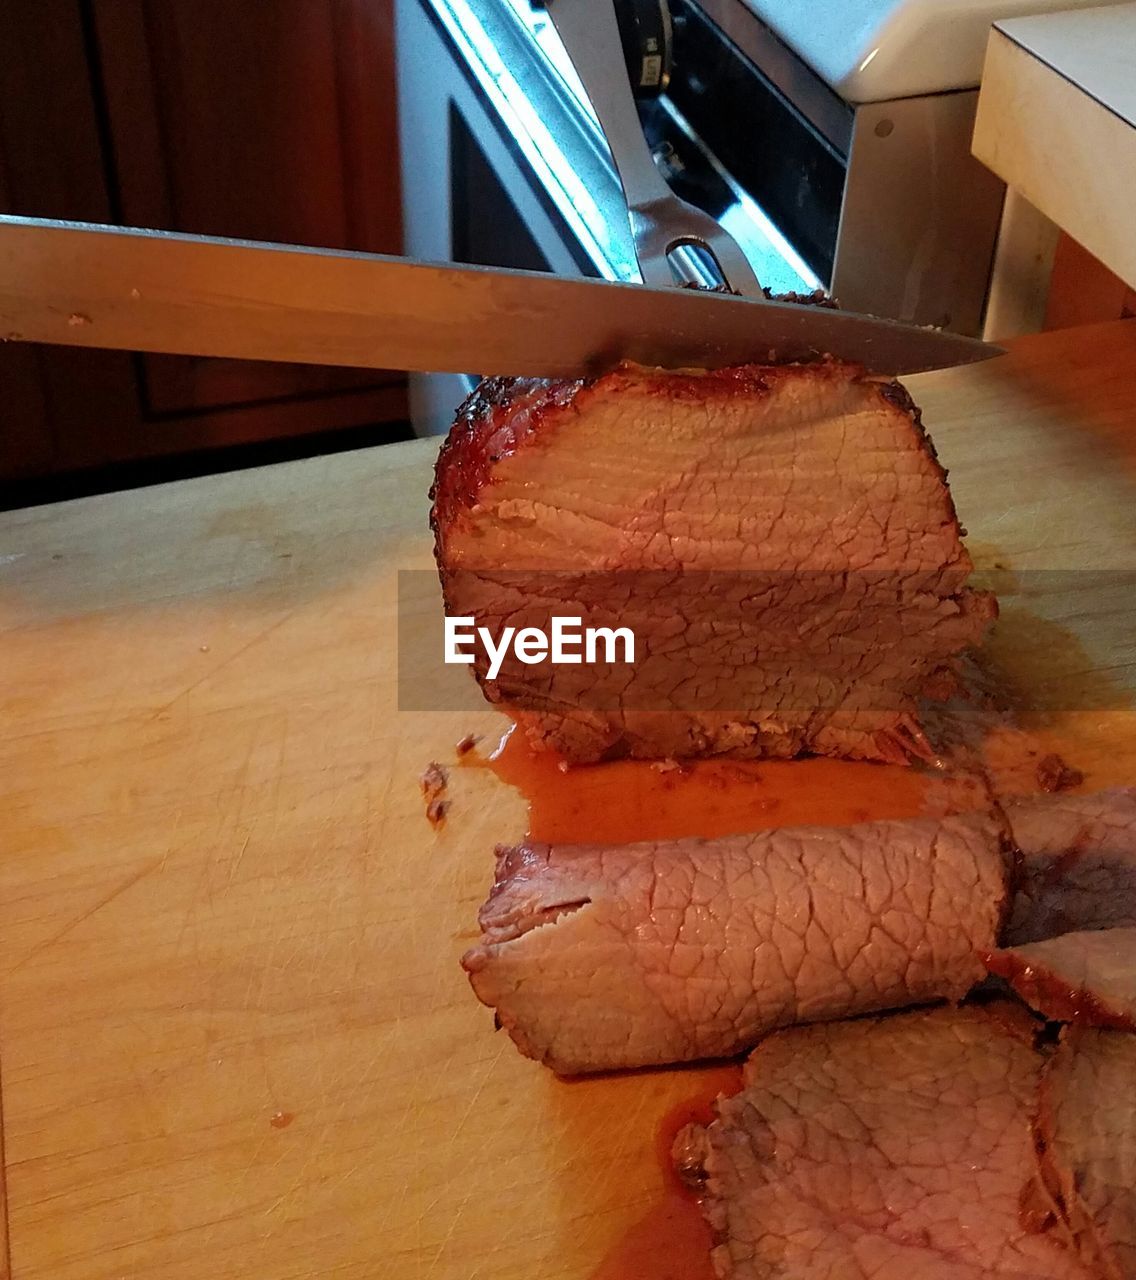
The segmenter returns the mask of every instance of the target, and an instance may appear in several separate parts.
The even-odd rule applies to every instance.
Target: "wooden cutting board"
[[[653,1147],[661,1116],[698,1088],[700,1072],[659,1072],[565,1084],[519,1056],[472,997],[458,965],[490,876],[492,845],[524,830],[522,800],[484,771],[459,771],[451,820],[437,835],[424,821],[417,775],[466,733],[502,723],[472,696],[468,712],[399,714],[396,685],[396,570],[430,565],[425,500],[435,442],[415,442],[0,516],[0,1055],[11,1268],[17,1280],[226,1277],[585,1280],[658,1205],[662,1180]],[[1025,340],[1004,360],[909,380],[947,466],[974,551],[1007,598],[996,649],[1048,710],[1051,730],[1098,783],[1136,780],[1136,603],[1121,571],[1136,569],[1136,321]]]

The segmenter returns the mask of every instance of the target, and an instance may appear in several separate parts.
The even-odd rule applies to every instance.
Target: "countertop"
[[[455,770],[451,817],[439,833],[425,823],[417,776],[468,731],[501,728],[458,668],[469,709],[414,715],[397,711],[396,571],[430,566],[426,493],[436,442],[420,441],[0,515],[0,844],[0,1063],[11,1273],[20,1280],[364,1278],[586,1280],[658,1203],[661,1177],[653,1148],[661,1116],[698,1089],[699,1071],[656,1072],[564,1084],[518,1054],[474,999],[458,966],[490,878],[493,845],[524,830],[523,801],[484,771]],[[1003,360],[907,379],[946,465],[976,559],[1004,595],[997,647],[1092,782],[1135,781],[1136,321],[1024,339]]]
[[[989,37],[972,143],[975,155],[1014,190],[1130,286],[1136,287],[1136,25],[1136,2],[1007,19],[998,23]]]

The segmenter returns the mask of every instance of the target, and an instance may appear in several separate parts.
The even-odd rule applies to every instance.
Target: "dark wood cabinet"
[[[159,227],[198,233],[398,253],[400,233],[392,0],[273,0],[272,4],[234,5],[228,0],[20,0],[0,8],[0,208],[5,212]],[[0,345],[0,477],[37,475],[283,436],[402,421],[407,413],[403,373]]]

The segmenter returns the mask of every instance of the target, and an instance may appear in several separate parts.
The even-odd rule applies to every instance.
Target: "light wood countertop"
[[[430,566],[426,494],[436,442],[422,441],[0,515],[0,1057],[11,1270],[18,1280],[296,1280],[314,1276],[348,1280],[582,1280],[657,1200],[660,1177],[652,1144],[663,1112],[697,1090],[698,1072],[660,1072],[566,1084],[519,1056],[474,999],[458,966],[490,877],[492,844],[524,829],[522,801],[483,771],[459,771],[451,819],[437,835],[424,821],[417,775],[467,731],[501,723],[489,709],[410,716],[396,710],[396,571]],[[947,467],[975,554],[1007,595],[1002,654],[1025,679],[1054,685],[1055,708],[1094,782],[1136,781],[1136,606],[1123,574],[1136,568],[1136,322],[1025,339],[1003,360],[907,380]],[[1093,696],[1060,700],[1061,682],[1081,680]]]

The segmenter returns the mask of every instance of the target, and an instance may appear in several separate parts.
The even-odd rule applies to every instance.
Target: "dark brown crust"
[[[462,509],[475,505],[480,488],[487,482],[494,466],[540,432],[553,412],[567,407],[587,384],[581,380],[559,380],[496,377],[483,379],[461,406],[436,461],[434,482],[429,495],[432,501],[431,524],[439,546],[445,525]]]
[[[894,378],[880,383],[880,392],[885,401],[909,416],[924,449],[938,470],[945,490],[950,517],[960,537],[965,538],[968,531],[961,526],[948,483],[949,472],[941,463],[933,441],[927,431],[922,419],[922,411],[915,403],[906,388]],[[996,599],[990,594],[991,621],[998,617],[998,609]]]
[[[1055,753],[1049,753],[1037,763],[1036,774],[1039,785],[1044,792],[1052,793],[1076,788],[1084,782],[1083,772],[1068,765],[1061,756]]]
[[[777,293],[764,286],[762,292],[768,300],[776,302],[786,302],[806,306],[835,310],[841,310],[839,302],[830,296],[823,290],[818,288],[808,293],[803,293],[796,291]]]

